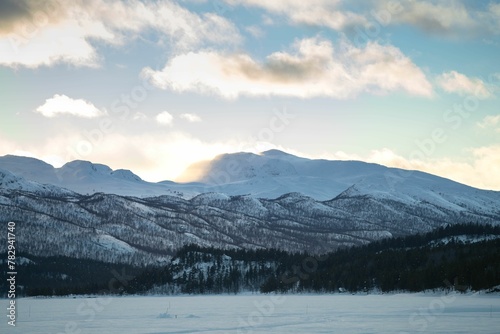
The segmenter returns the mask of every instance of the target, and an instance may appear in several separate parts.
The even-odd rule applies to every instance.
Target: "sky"
[[[362,0],[358,1],[328,0],[186,0],[182,1],[94,0],[0,0],[0,155],[13,154],[39,158],[57,167],[76,159],[108,164],[112,169],[130,169],[147,181],[174,180],[192,163],[212,158],[219,154],[245,151],[256,153],[277,148],[303,157],[374,162],[393,167],[421,170],[484,189],[500,190],[500,1]]]

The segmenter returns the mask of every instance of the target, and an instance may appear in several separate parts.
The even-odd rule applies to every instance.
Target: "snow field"
[[[68,298],[26,298],[17,300],[17,316],[16,327],[8,326],[6,316],[0,324],[0,333],[74,334],[97,333],[122,334],[126,333],[141,334],[188,333],[369,333],[498,333],[500,328],[500,298],[493,295],[423,294],[369,295],[248,295],[125,297]],[[7,300],[0,300],[0,305],[6,315]]]

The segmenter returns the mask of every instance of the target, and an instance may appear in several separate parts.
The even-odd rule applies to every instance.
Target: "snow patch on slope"
[[[16,175],[6,170],[0,169],[0,189],[12,190],[16,190],[50,195],[54,193],[63,196],[72,195],[73,193],[71,191],[51,185],[47,185],[27,180],[22,177]]]
[[[500,239],[499,235],[460,235],[458,236],[448,237],[437,240],[435,240],[429,243],[432,246],[437,246],[446,245],[452,242],[456,243],[467,244],[471,244],[480,242],[493,240]]]
[[[132,253],[136,252],[136,249],[130,246],[130,245],[123,241],[117,239],[112,236],[106,234],[96,235],[95,242],[98,244],[102,247],[108,250],[112,250],[116,252],[123,253]]]

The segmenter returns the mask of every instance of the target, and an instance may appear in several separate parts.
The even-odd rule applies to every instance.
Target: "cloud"
[[[484,118],[484,119],[477,123],[478,126],[482,128],[488,128],[495,127],[499,125],[500,125],[500,115],[489,115]],[[498,132],[500,132],[500,127],[496,128],[497,133]]]
[[[164,111],[160,113],[155,118],[158,123],[162,125],[166,125],[171,126],[173,121],[173,117],[169,112],[165,111]]]
[[[148,119],[147,115],[143,114],[145,113],[140,112],[136,112],[132,117],[132,120],[137,121],[147,120]]]
[[[422,71],[396,47],[386,46],[371,42],[361,49],[343,41],[336,50],[330,41],[318,38],[311,38],[296,41],[289,52],[275,52],[266,57],[265,62],[259,62],[247,54],[232,54],[210,51],[190,52],[173,57],[161,71],[155,71],[150,68],[143,69],[142,74],[158,87],[179,92],[194,92],[219,95],[227,99],[234,99],[241,95],[254,96],[290,96],[304,98],[309,98],[322,96],[338,98],[348,98],[364,92],[383,94],[394,91],[404,91],[412,95],[429,97],[433,94],[431,85]]]
[[[94,118],[102,116],[106,114],[106,112],[97,108],[91,103],[82,99],[73,99],[65,95],[56,94],[51,98],[47,99],[44,104],[39,107],[34,111],[41,114],[45,117],[52,118],[61,115],[70,115],[78,117],[87,118]]]
[[[475,23],[463,3],[459,1],[436,2],[426,1],[420,1],[404,0],[399,2],[402,9],[400,13],[394,17],[394,22],[399,23],[404,23],[413,25],[426,32],[442,34],[459,29],[465,29],[474,27]]]
[[[48,20],[57,21],[57,17],[62,14],[59,1],[55,0],[36,1],[30,0],[2,0],[0,3],[0,35],[9,33],[16,29],[24,28],[26,29],[25,33],[30,33],[26,30],[35,26],[36,25],[44,25]]]
[[[437,84],[445,91],[449,93],[456,93],[462,95],[471,95],[475,96],[479,98],[487,98],[492,97],[491,91],[487,86],[481,79],[477,78],[470,78],[462,74],[455,71],[452,71],[441,74],[437,79]]]
[[[97,49],[97,42],[119,46],[142,34],[158,38],[161,44],[173,46],[180,50],[209,45],[238,44],[241,39],[237,28],[225,18],[212,13],[196,14],[171,1],[145,2],[136,0],[124,1],[115,0],[61,1],[52,0],[45,2],[33,0],[8,0],[0,3],[0,65],[15,67],[22,66],[32,68],[43,66],[51,66],[58,63],[68,63],[76,66],[99,67],[101,57]],[[6,11],[2,12],[2,6]]]
[[[245,28],[246,31],[255,38],[259,39],[265,36],[266,34],[264,30],[260,27],[256,25],[252,25]]]
[[[342,9],[342,1],[336,0],[311,0],[307,1],[299,0],[275,0],[271,1],[267,0],[224,0],[231,5],[241,5],[246,6],[259,7],[273,13],[286,16],[292,23],[299,24],[303,24],[317,26],[325,26],[335,30],[342,30],[349,26],[358,25],[367,25],[368,21],[363,15]]]
[[[391,24],[405,24],[413,26],[429,34],[445,36],[450,36],[459,38],[474,37],[485,34],[496,35],[500,33],[499,27],[500,9],[499,4],[491,3],[487,6],[483,7],[461,0],[438,1],[428,0],[422,0],[418,1],[410,0],[401,0],[396,3],[400,8],[397,14],[391,17]],[[395,1],[389,0],[380,1],[374,2],[377,9],[382,10],[386,8]]]
[[[345,31],[355,26],[361,26],[368,27],[373,24],[392,25],[409,25],[430,34],[444,36],[451,36],[459,38],[470,37],[475,37],[486,34],[491,35],[500,35],[500,4],[493,2],[485,6],[479,6],[463,0],[448,0],[444,1],[428,0],[402,0],[398,1],[390,0],[379,0],[357,1],[353,7],[353,1],[341,0],[312,0],[308,1],[296,0],[223,0],[228,4],[234,6],[242,6],[262,8],[271,14],[284,16],[293,24],[302,24],[327,27],[337,31]]]
[[[87,34],[86,29],[73,22],[66,21],[53,26],[48,26],[35,32],[37,37],[25,37],[21,35],[12,34],[6,37],[0,37],[0,65],[15,67],[22,66],[30,68],[35,68],[41,66],[49,66],[59,63],[68,63],[76,66],[97,67],[99,62],[99,57],[95,49],[88,41],[85,36]],[[111,36],[106,36],[106,32],[102,31],[100,38],[103,39]]]
[[[183,113],[185,114],[181,114],[179,117],[189,122],[201,122],[201,117],[195,114],[187,113]]]

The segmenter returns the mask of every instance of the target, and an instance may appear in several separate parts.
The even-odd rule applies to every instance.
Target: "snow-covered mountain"
[[[500,205],[500,192],[481,190],[427,173],[391,168],[376,164],[354,161],[313,160],[294,156],[277,150],[270,150],[260,154],[242,153],[221,155],[212,160],[195,164],[187,169],[181,179],[188,181],[207,183],[209,190],[233,195],[246,194],[266,198],[275,198],[287,193],[294,192],[300,193],[318,200],[327,200],[340,196],[364,196],[401,202],[411,205],[427,202],[438,207],[460,211],[466,209],[476,210],[482,212],[497,212]]]
[[[141,198],[99,193],[88,196],[62,190],[57,194],[57,187],[53,187],[50,193],[32,192],[39,187],[35,183],[18,178],[15,184],[29,184],[34,186],[27,189],[23,187],[0,188],[0,222],[16,221],[17,247],[29,254],[40,256],[61,255],[137,264],[163,262],[183,245],[194,243],[203,246],[212,246],[222,248],[277,248],[290,251],[306,250],[315,253],[327,252],[342,246],[349,246],[362,244],[385,237],[428,231],[444,224],[471,222],[486,223],[499,223],[500,212],[486,214],[467,209],[452,210],[423,202],[412,205],[387,199],[347,192],[329,201],[319,201],[298,193],[290,193],[275,199],[257,199],[251,196],[230,196],[218,193],[205,193],[188,200],[172,196]],[[7,243],[1,243],[0,252],[5,251]],[[12,176],[8,175],[0,181],[10,180]]]
[[[184,183],[168,181],[153,183],[144,181],[132,172],[127,170],[113,170],[107,166],[84,161],[69,162],[60,168],[55,168],[37,159],[7,155],[0,158],[0,168],[31,181],[63,187],[82,194],[90,194],[98,192],[129,196],[142,197],[166,195],[180,196],[187,199],[203,193],[212,192],[224,193],[230,195],[251,195],[258,198],[276,198],[284,194],[295,192],[300,193],[318,200],[329,200],[348,191],[366,195],[411,203],[424,201],[458,210],[465,205],[479,209],[483,211],[500,200],[500,192],[480,190],[443,178],[426,173],[385,167],[381,165],[356,161],[339,161],[306,159],[275,150],[270,150],[260,154],[244,153],[225,154],[217,156],[213,160],[196,163],[189,167],[180,178]]]
[[[340,247],[365,243],[392,235],[404,235],[427,231],[445,224],[474,222],[500,224],[500,192],[481,190],[426,173],[389,168],[379,165],[353,161],[309,160],[277,151],[267,151],[259,155],[244,153],[222,155],[211,161],[192,165],[184,175],[194,182],[182,184],[173,182],[147,183],[128,170],[113,170],[106,166],[83,161],[71,162],[58,169],[35,159],[10,156],[0,157],[0,222],[15,221],[18,234],[17,241],[19,248],[34,255],[65,255],[128,263],[155,263],[163,261],[183,245],[192,243],[225,248],[276,248],[295,251],[300,250],[321,253]],[[2,243],[0,251],[4,251],[6,243]]]
[[[48,184],[42,184],[32,181],[26,179],[18,176],[14,174],[7,170],[0,169],[0,189],[7,191],[23,191],[32,193],[44,196],[51,196],[53,193],[57,196],[62,196],[75,195],[73,192],[59,187]]]
[[[163,183],[152,183],[144,181],[138,176],[131,171],[122,169],[114,170],[105,165],[78,160],[67,163],[60,168],[56,168],[42,161],[32,158],[9,155],[0,157],[0,168],[31,181],[58,186],[83,194],[92,194],[98,192],[123,195],[138,196],[174,195],[185,196],[194,196],[198,192],[192,192],[183,185],[167,186]],[[177,191],[184,191],[182,194]]]

